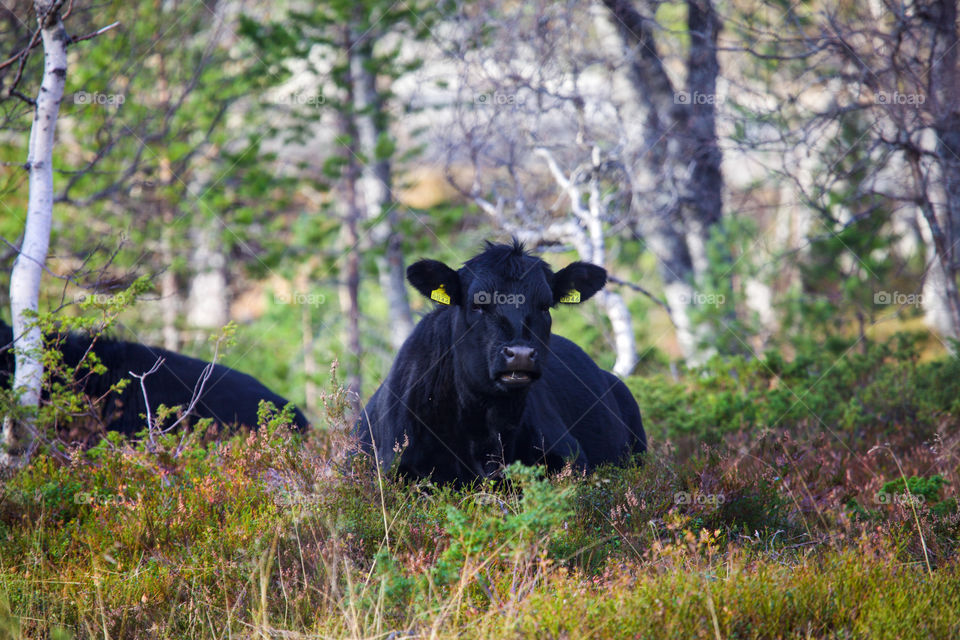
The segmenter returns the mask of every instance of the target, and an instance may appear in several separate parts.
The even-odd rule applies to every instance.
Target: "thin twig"
[[[97,30],[87,35],[76,37],[71,37],[68,44],[72,44],[91,39],[100,35],[120,25],[120,21],[118,21]]]
[[[43,28],[38,28],[33,34],[27,46],[0,64],[0,70],[18,61],[19,61],[16,74],[10,84],[8,95],[17,97],[31,104],[35,104],[34,100],[17,91],[16,88],[21,80],[23,72],[31,51],[40,45],[40,35]],[[92,39],[120,25],[118,21],[85,35],[67,38],[68,45]],[[62,16],[61,20],[67,18],[72,10],[72,0],[66,13]]]
[[[669,308],[665,301],[662,300],[641,286],[624,280],[618,277],[614,276],[608,274],[607,280],[615,284],[627,287],[645,295],[655,303],[664,309],[669,314]]]
[[[219,356],[219,351],[220,345],[224,337],[222,336],[215,342],[214,353],[210,362],[205,366],[187,408],[183,413],[179,419],[175,421],[172,425],[162,432],[165,433],[172,431],[191,414],[202,393],[206,383],[212,374]],[[176,458],[182,453],[184,445],[189,434],[185,429],[172,457]]]
[[[22,59],[26,53],[37,46],[39,37],[41,30],[38,28],[34,33],[30,41],[26,47],[1,63],[0,64],[0,69],[2,69],[17,61]]]
[[[145,380],[148,376],[156,372],[164,362],[164,358],[160,357],[149,370],[141,375],[136,374],[131,371],[128,373],[133,377],[139,379],[145,404],[145,412],[148,430],[148,435],[151,446],[155,445],[153,424],[149,401],[148,393],[146,389]]]

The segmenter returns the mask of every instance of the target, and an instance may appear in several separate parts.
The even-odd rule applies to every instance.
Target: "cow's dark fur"
[[[149,371],[160,357],[164,359],[164,365],[147,377],[145,383],[151,410],[154,414],[159,405],[187,407],[207,362],[156,347],[101,337],[94,342],[92,350],[107,370],[104,374],[95,374],[81,366],[76,376],[81,391],[90,398],[98,398],[105,394],[113,384],[124,378],[131,379],[121,394],[110,393],[102,404],[100,416],[95,417],[109,429],[131,435],[145,428],[145,402],[139,380],[130,376],[129,371],[139,375]],[[190,418],[211,418],[222,427],[244,426],[253,428],[257,427],[257,413],[260,400],[270,401],[278,409],[282,409],[289,401],[270,390],[253,377],[221,365],[215,365]],[[13,339],[12,328],[0,320],[0,388],[9,388],[12,382],[14,367]],[[75,369],[92,343],[91,337],[72,333],[65,336],[59,344],[65,366]],[[301,411],[294,408],[294,428],[303,429],[309,425]]]
[[[400,450],[399,472],[415,478],[431,477],[436,482],[466,482],[496,474],[502,465],[515,461],[558,468],[569,460],[583,470],[600,464],[622,462],[635,453],[645,452],[646,441],[638,406],[621,380],[602,370],[574,342],[551,334],[550,309],[572,290],[578,291],[583,302],[605,285],[607,273],[598,266],[576,262],[555,273],[541,260],[526,253],[516,240],[513,245],[489,245],[457,272],[439,262],[424,259],[408,268],[408,280],[427,297],[441,286],[451,300],[423,318],[403,345],[387,377],[365,407],[356,429],[362,448],[375,453],[383,466],[390,466]],[[530,381],[509,379],[515,369]],[[501,294],[499,305],[492,293]]]

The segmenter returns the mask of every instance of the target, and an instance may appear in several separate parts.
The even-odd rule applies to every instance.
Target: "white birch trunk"
[[[229,320],[229,307],[227,297],[226,258],[218,245],[215,222],[203,220],[190,231],[194,247],[191,256],[191,268],[194,274],[190,286],[187,304],[187,321],[192,326],[207,329],[223,327]]]
[[[566,192],[573,213],[581,224],[570,224],[563,239],[574,244],[581,259],[606,268],[605,233],[603,219],[605,208],[600,188],[598,173],[601,165],[600,150],[595,147],[592,153],[593,174],[589,184],[588,206],[584,207],[581,201],[580,188],[563,173],[552,154],[546,149],[538,149],[536,153],[543,158],[558,185]],[[613,371],[620,376],[630,375],[637,364],[636,349],[631,316],[627,306],[620,294],[612,291],[602,291],[597,297],[609,319],[614,336],[616,359]],[[586,228],[586,235],[581,229]]]
[[[616,359],[613,369],[617,375],[623,377],[632,373],[637,363],[636,349],[631,316],[629,310],[621,295],[612,291],[603,291],[600,300],[609,319],[614,336]],[[585,221],[592,247],[590,259],[593,263],[606,268],[606,258],[605,235],[603,224],[604,207],[599,182],[599,174],[601,161],[599,148],[594,147],[592,154],[593,176],[590,182],[589,205],[586,211]]]
[[[36,408],[39,404],[43,371],[41,360],[42,336],[39,326],[28,327],[30,312],[37,312],[41,277],[47,256],[52,219],[53,195],[52,157],[58,113],[64,90],[67,67],[67,37],[58,10],[47,16],[54,4],[48,0],[39,0],[34,4],[40,23],[44,57],[44,74],[36,102],[28,149],[29,197],[26,226],[22,245],[11,274],[10,298],[16,351],[16,365],[13,388],[19,392],[20,406]],[[28,443],[19,441],[21,435],[8,416],[3,425],[3,441],[7,448],[3,455],[3,462],[13,462],[9,456],[18,454]]]
[[[635,343],[633,333],[631,316],[626,304],[620,294],[610,291],[603,291],[599,297],[611,325],[614,335],[614,341],[616,353],[616,359],[613,369],[614,373],[622,377],[630,375],[637,363]]]
[[[172,229],[168,226],[162,230],[161,247],[161,255],[166,268],[160,278],[160,289],[163,347],[171,351],[177,351],[179,347],[179,338],[176,326],[176,321],[180,305],[179,294],[177,289],[176,276],[173,270]]]
[[[927,221],[921,220],[919,226],[926,251],[928,267],[923,279],[921,301],[925,322],[928,327],[939,334],[946,337],[958,337],[954,329],[948,294],[949,282],[948,277],[938,256],[933,234]]]
[[[177,331],[176,322],[180,309],[181,303],[176,276],[173,267],[175,261],[173,248],[174,244],[173,232],[175,216],[173,208],[169,203],[161,201],[162,213],[164,224],[161,232],[160,251],[163,264],[167,266],[160,278],[160,297],[163,345],[165,349],[172,351],[179,351],[179,336]],[[160,178],[163,184],[170,184],[173,179],[173,173],[169,159],[165,156],[160,159]],[[161,79],[161,92],[166,93],[166,81]]]
[[[690,311],[695,292],[693,286],[682,280],[676,279],[664,284],[664,299],[670,311],[670,316],[675,328],[677,343],[687,363],[696,366],[703,363],[709,356],[701,355],[700,345],[690,315]]]

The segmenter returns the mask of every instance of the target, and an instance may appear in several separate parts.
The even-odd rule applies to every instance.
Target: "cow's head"
[[[603,287],[606,281],[606,270],[590,263],[576,262],[554,273],[544,261],[525,252],[523,244],[515,240],[512,245],[487,243],[486,250],[468,261],[457,272],[438,260],[421,260],[407,269],[408,280],[422,294],[451,309],[455,313],[451,352],[445,357],[452,357],[462,380],[477,394],[503,394],[525,389],[541,375],[542,365],[550,353],[551,309],[559,304],[577,304],[588,299]]]

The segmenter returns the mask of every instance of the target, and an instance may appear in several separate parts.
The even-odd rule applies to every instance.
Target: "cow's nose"
[[[516,370],[530,370],[534,368],[537,356],[537,351],[533,348],[525,346],[505,346],[502,350],[507,366]]]

